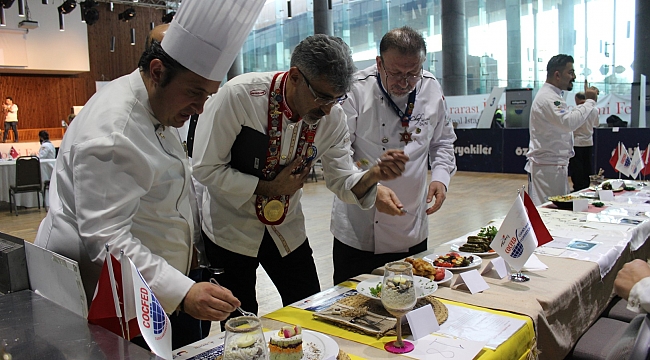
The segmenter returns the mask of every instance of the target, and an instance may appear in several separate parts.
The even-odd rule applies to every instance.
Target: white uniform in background
[[[535,205],[539,205],[546,202],[546,197],[567,194],[569,190],[568,179],[568,166],[569,160],[574,154],[573,132],[587,121],[589,115],[596,104],[595,100],[587,99],[584,104],[577,106],[573,109],[569,109],[562,95],[562,90],[549,83],[545,83],[538,92],[532,104],[529,124],[530,140],[525,169],[529,174],[529,193]]]
[[[56,151],[54,145],[49,141],[44,141],[41,145],[38,156],[41,159],[55,159],[56,157]]]
[[[190,168],[176,128],[160,126],[150,107],[147,92],[139,71],[137,70],[112,82],[90,99],[68,129],[62,142],[50,185],[50,210],[40,226],[35,243],[79,262],[83,281],[88,300],[92,299],[106,253],[104,245],[123,250],[135,264],[167,313],[174,311],[194,282],[188,276],[192,251],[193,220],[188,195],[190,179]]]
[[[583,125],[579,127],[573,132],[574,142],[574,147],[586,147],[593,146],[593,136],[594,128],[599,127],[599,115],[598,110],[594,107],[589,114],[587,121]]]
[[[348,123],[355,163],[361,160],[376,161],[387,149],[403,149],[410,158],[401,177],[380,183],[395,192],[408,214],[401,216],[394,216],[381,213],[374,208],[365,210],[353,205],[349,205],[335,197],[331,219],[331,230],[336,238],[347,245],[363,251],[373,251],[377,253],[405,252],[428,237],[428,222],[426,197],[428,190],[428,165],[431,164],[431,181],[439,181],[448,188],[451,176],[456,172],[453,144],[456,139],[452,124],[446,117],[446,106],[440,85],[430,72],[423,71],[424,78],[416,85],[417,94],[409,127],[413,141],[406,145],[400,141],[400,134],[404,131],[399,118],[386,99],[377,82],[377,66],[373,65],[355,74],[355,81],[343,106],[348,118]],[[406,108],[408,95],[393,99],[401,109]]]

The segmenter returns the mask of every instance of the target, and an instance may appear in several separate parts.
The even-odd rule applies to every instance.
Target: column
[[[463,0],[441,0],[442,51],[443,79],[442,84],[444,93],[449,96],[456,95],[467,95],[467,68],[466,63],[467,55],[467,50],[466,43],[467,39],[465,11],[465,5]]]
[[[521,46],[521,28],[520,24],[521,20],[521,15],[520,0],[506,0],[505,4],[506,8],[507,36],[507,75],[508,83],[507,88],[514,89],[522,88],[522,82],[521,59],[522,55]]]
[[[575,57],[574,50],[575,40],[574,17],[574,1],[563,1],[558,4],[558,25],[559,43],[558,45],[559,53],[570,55]]]
[[[320,34],[333,35],[333,29],[332,12],[330,8],[329,10],[329,5],[332,0],[313,0],[314,31],[314,34]]]
[[[636,0],[635,28],[634,61],[634,69],[632,93],[632,102],[631,127],[639,127],[639,104],[640,86],[646,86],[646,98],[650,93],[647,85],[643,84],[639,84],[640,80],[640,75],[643,74],[650,79],[650,45],[650,21],[647,20],[650,18],[650,2],[647,0]],[[646,127],[650,127],[650,115],[646,110]]]

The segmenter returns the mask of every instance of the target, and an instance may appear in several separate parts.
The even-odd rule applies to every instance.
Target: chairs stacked
[[[41,176],[40,161],[37,156],[21,156],[16,161],[16,172],[15,185],[9,187],[9,191],[10,213],[13,209],[18,217],[18,215],[15,195],[21,193],[37,192],[38,206],[40,210],[40,197],[43,191],[42,187]]]

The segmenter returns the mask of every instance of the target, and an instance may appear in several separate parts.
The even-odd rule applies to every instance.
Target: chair
[[[43,184],[42,195],[43,199],[43,207],[47,212],[47,209],[45,201],[46,196],[46,192],[49,191],[50,181],[51,180],[45,180]]]
[[[15,194],[22,193],[37,192],[37,203],[40,210],[40,197],[42,193],[42,188],[40,162],[39,158],[35,156],[21,156],[16,161],[16,172],[15,185],[9,187],[10,214],[13,209],[18,217],[18,215]]]

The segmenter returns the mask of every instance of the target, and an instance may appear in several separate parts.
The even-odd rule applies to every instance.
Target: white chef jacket
[[[90,99],[68,129],[61,144],[50,186],[50,210],[40,226],[35,243],[79,262],[86,293],[92,298],[105,256],[104,244],[109,244],[111,253],[117,257],[121,249],[133,261],[161,303],[165,311],[169,313],[176,309],[194,282],[186,276],[190,269],[193,222],[188,196],[190,177],[189,166],[176,128],[161,127],[150,106],[146,89],[140,74],[137,70],[112,82]]]
[[[230,81],[208,100],[197,124],[193,154],[193,176],[207,188],[203,200],[203,219],[202,228],[209,238],[219,246],[245,256],[256,257],[266,228],[283,257],[301,245],[306,240],[305,221],[300,201],[302,194],[302,189],[290,196],[287,215],[280,225],[267,226],[258,219],[255,209],[257,177],[240,172],[230,167],[231,148],[242,127],[246,126],[266,134],[268,130],[269,91],[274,72],[243,74]],[[351,190],[364,174],[355,168],[350,155],[350,141],[343,110],[338,105],[331,108],[331,113],[320,120],[314,142],[317,149],[317,156],[313,161],[322,160],[326,184],[329,189],[346,202],[369,208],[375,204],[376,186],[372,188],[359,200]],[[283,113],[282,118],[281,156],[291,153],[290,157],[282,160],[280,164],[287,164],[294,160],[296,144],[290,149],[294,128],[302,126],[302,121],[293,124]]]
[[[355,161],[365,160],[374,161],[389,149],[403,148],[410,159],[401,177],[380,183],[394,191],[406,209],[407,215],[393,216],[378,212],[375,207],[367,210],[346,204],[335,198],[331,218],[331,231],[338,240],[357,249],[379,253],[404,252],[428,237],[427,196],[429,184],[427,180],[428,171],[427,158],[431,166],[432,181],[441,181],[447,188],[456,168],[453,144],[456,138],[451,121],[447,120],[446,105],[440,84],[431,73],[424,71],[424,77],[417,85],[416,99],[408,131],[412,133],[413,141],[404,147],[399,134],[404,131],[399,117],[386,99],[377,82],[377,67],[373,65],[355,74],[356,81],[353,85],[343,108],[346,112]],[[405,109],[408,101],[408,95],[393,99],[401,109]]]
[[[44,141],[39,149],[39,153],[38,155],[40,159],[55,159],[56,157],[56,151],[54,145],[49,141]]]
[[[593,136],[594,128],[599,127],[599,114],[597,108],[594,107],[589,114],[587,120],[583,125],[579,127],[573,132],[574,140],[574,147],[586,147],[593,146]]]
[[[528,160],[525,170],[530,173],[530,167],[528,163],[533,162],[540,165],[558,165],[567,166],[570,158],[574,156],[574,149],[573,132],[587,121],[589,115],[596,104],[595,100],[588,99],[583,103],[570,110],[561,95],[562,90],[549,83],[545,83],[536,95],[531,108],[529,126],[530,140],[527,155]]]

